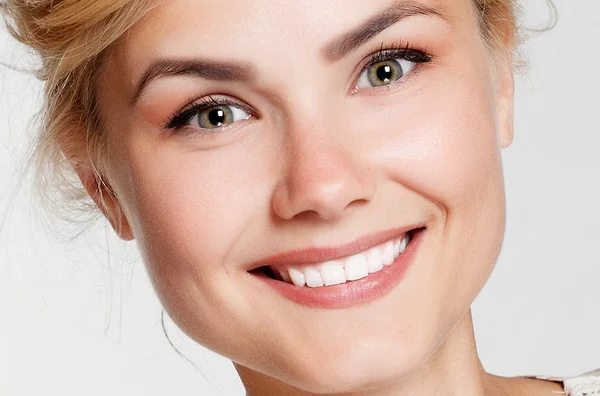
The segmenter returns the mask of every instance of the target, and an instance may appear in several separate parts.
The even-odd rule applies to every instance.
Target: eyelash
[[[177,113],[169,118],[164,124],[164,129],[179,129],[183,127],[197,115],[203,111],[218,106],[237,106],[252,114],[254,111],[249,110],[247,106],[244,106],[237,102],[230,99],[222,98],[212,96],[208,96],[200,99],[195,99],[195,101],[182,111]]]
[[[380,48],[374,53],[367,57],[367,61],[361,66],[359,76],[375,64],[386,61],[400,59],[415,63],[417,67],[422,64],[431,62],[435,58],[426,51],[419,50],[413,47],[410,42],[394,41],[389,46],[382,43]],[[372,88],[374,89],[390,88],[393,84],[386,86],[377,88],[377,87]]]
[[[411,46],[409,42],[404,43],[396,41],[387,46],[383,44],[376,52],[370,55],[360,69],[359,77],[372,66],[381,62],[397,59],[403,59],[415,63],[417,68],[421,64],[428,63],[433,60],[433,56],[425,51],[418,50]],[[254,117],[255,112],[238,102],[230,99],[208,96],[200,99],[197,99],[183,110],[171,116],[164,124],[164,129],[175,130],[179,130],[183,128],[197,115],[204,111],[216,106],[235,106],[240,108],[249,113]],[[388,89],[396,83],[381,87],[374,87],[371,89]],[[415,69],[410,74],[414,73]]]

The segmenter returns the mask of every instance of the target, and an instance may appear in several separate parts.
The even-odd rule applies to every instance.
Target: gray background
[[[513,146],[504,152],[508,206],[508,228],[504,247],[496,271],[473,307],[480,355],[487,370],[502,375],[554,374],[573,375],[600,367],[600,155],[600,124],[598,118],[600,111],[600,0],[557,0],[560,21],[553,31],[530,37],[521,50],[530,65],[517,80],[516,117],[516,138]],[[193,344],[167,321],[167,327],[175,344],[195,363],[197,369],[175,354],[162,333],[159,308],[133,245],[116,240],[103,222],[99,222],[75,242],[57,241],[35,216],[39,210],[31,201],[30,181],[20,173],[25,149],[31,137],[31,120],[39,105],[40,85],[33,77],[0,67],[0,281],[0,394],[13,395],[129,395],[133,394],[224,395],[244,394],[230,362]],[[32,59],[0,31],[0,61],[27,67]],[[524,1],[523,25],[533,27],[543,25],[549,14],[544,0]],[[68,236],[74,227],[54,219],[53,226]]]

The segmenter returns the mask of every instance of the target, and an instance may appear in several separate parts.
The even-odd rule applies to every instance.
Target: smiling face
[[[500,148],[512,139],[512,78],[510,66],[495,64],[479,32],[474,8],[467,0],[410,2],[329,0],[300,2],[220,0],[170,0],[152,11],[114,50],[103,66],[98,97],[110,155],[106,173],[123,209],[121,236],[136,238],[157,291],[171,317],[196,341],[233,360],[241,373],[257,372],[313,392],[336,392],[372,388],[417,369],[434,352],[467,310],[492,270],[502,243],[505,213]],[[407,236],[413,238],[406,249],[399,244]],[[195,16],[189,24],[182,15]]]

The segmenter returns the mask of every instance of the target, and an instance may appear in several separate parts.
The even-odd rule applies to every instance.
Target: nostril
[[[276,185],[271,197],[271,205],[274,212],[278,217],[287,220],[302,218],[319,218],[323,220],[336,220],[348,215],[354,209],[363,206],[372,200],[377,189],[376,180],[371,171],[365,164],[357,163],[354,154],[342,151],[338,145],[330,146],[324,142],[324,146],[315,151],[314,147],[291,156],[292,161],[287,168],[287,172]]]

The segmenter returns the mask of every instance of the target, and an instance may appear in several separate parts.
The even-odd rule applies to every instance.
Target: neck
[[[490,394],[486,386],[489,382],[488,375],[484,370],[477,355],[471,312],[469,311],[458,323],[443,342],[421,366],[416,368],[408,375],[398,379],[392,383],[383,384],[376,389],[365,391],[334,395],[329,396],[386,396],[431,395],[436,394],[470,396],[481,396]],[[273,378],[239,365],[234,364],[247,391],[247,396],[268,396],[272,395],[309,396],[314,394],[290,386]]]

